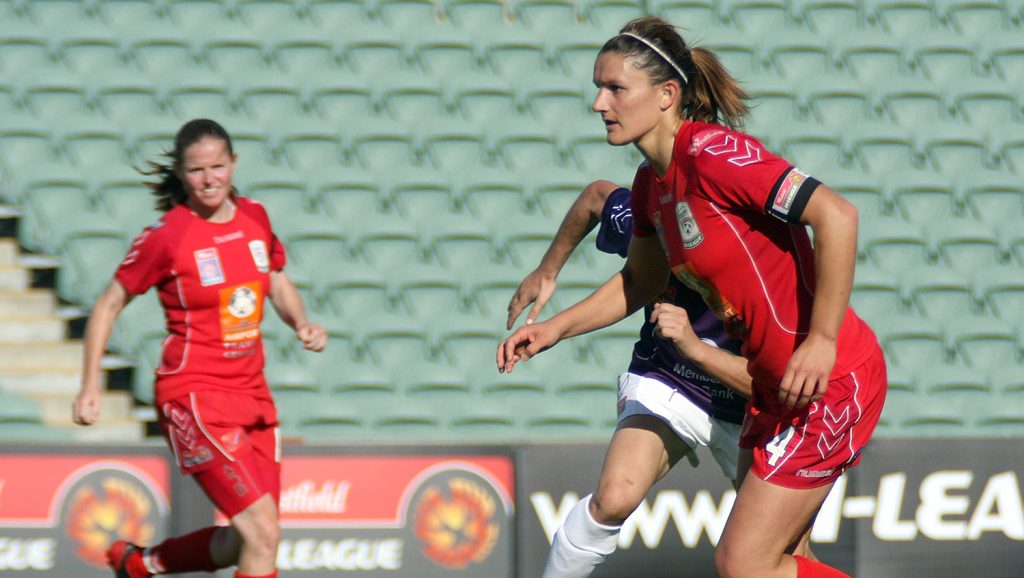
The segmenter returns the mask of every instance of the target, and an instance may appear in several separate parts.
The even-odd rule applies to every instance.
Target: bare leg
[[[239,573],[258,576],[268,574],[275,570],[277,550],[280,534],[277,508],[271,495],[264,495],[232,519],[232,526],[241,538],[237,567]],[[219,547],[218,555],[229,556],[231,552],[231,535],[225,535],[223,544]]]
[[[808,532],[813,519],[828,493],[832,485],[809,489],[793,489],[773,485],[755,476],[745,476],[716,551],[716,566],[722,578],[793,578],[797,576],[796,558],[787,553],[798,547],[802,535]]]

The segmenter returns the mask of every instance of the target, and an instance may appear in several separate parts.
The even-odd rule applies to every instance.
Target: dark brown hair
[[[187,203],[188,195],[177,173],[183,162],[185,151],[194,144],[207,137],[215,138],[225,142],[229,155],[234,155],[230,136],[225,129],[215,121],[207,119],[194,119],[184,124],[177,133],[174,140],[174,148],[160,155],[169,159],[168,163],[147,160],[148,170],[139,170],[144,176],[156,176],[159,180],[145,183],[155,197],[157,210],[167,211],[175,206]],[[236,196],[237,192],[233,187],[232,194]]]
[[[679,113],[682,118],[724,125],[737,130],[742,129],[744,118],[749,110],[746,102],[749,98],[748,94],[728,72],[717,57],[711,51],[697,47],[689,47],[673,25],[657,17],[644,17],[632,21],[620,30],[620,34],[612,38],[605,43],[599,53],[613,52],[633,59],[636,67],[647,72],[653,85],[677,79],[682,86],[682,95]],[[634,34],[650,42],[667,55],[671,62],[640,40],[625,34]],[[679,67],[685,78],[680,75],[673,64]]]

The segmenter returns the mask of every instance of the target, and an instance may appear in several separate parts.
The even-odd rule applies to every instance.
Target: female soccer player
[[[662,324],[658,330],[648,321],[642,327],[628,371],[619,377],[619,424],[608,448],[596,492],[581,499],[556,532],[543,578],[586,577],[615,550],[621,524],[636,509],[655,482],[684,457],[696,466],[696,445],[708,447],[725,476],[735,484],[737,474],[738,442],[745,403],[752,383],[743,358],[739,357],[740,343],[730,337],[699,295],[671,276],[664,292],[644,310],[649,319],[656,308]],[[596,242],[599,251],[626,257],[633,226],[629,190],[604,179],[589,184],[569,209],[540,265],[523,280],[510,302],[507,326],[509,330],[526,307],[533,303],[525,323],[533,323],[556,289],[558,276],[570,255],[595,226],[599,226]],[[811,556],[805,538],[797,550],[805,556]],[[679,345],[669,341],[676,336]]]
[[[669,271],[700,294],[732,333],[740,337],[753,384],[740,442],[742,451],[738,494],[716,551],[716,568],[722,577],[836,577],[845,575],[827,565],[789,553],[810,524],[836,478],[857,462],[876,425],[885,398],[886,376],[883,355],[870,328],[849,309],[856,248],[857,213],[853,206],[815,179],[767,151],[758,141],[736,130],[746,112],[745,94],[710,51],[688,47],[672,26],[656,17],[632,21],[602,47],[595,64],[594,81],[599,91],[592,108],[602,116],[610,145],[634,144],[647,160],[638,171],[633,186],[634,232],[625,267],[588,298],[547,321],[522,327],[498,346],[497,367],[504,372],[563,339],[612,324],[656,297]],[[813,248],[805,226],[813,230]],[[655,313],[650,321],[662,325]]]
[[[321,352],[328,338],[324,328],[307,321],[301,298],[284,271],[285,253],[261,204],[238,196],[231,183],[237,159],[227,132],[213,120],[200,119],[188,122],[178,130],[168,164],[149,162],[158,181],[149,185],[165,215],[137,238],[90,314],[85,340],[85,363],[81,390],[73,404],[73,419],[84,426],[97,422],[100,411],[100,361],[116,317],[133,297],[156,285],[166,317],[168,333],[155,383],[155,401],[161,426],[182,472],[193,477],[216,506],[232,519],[229,527],[208,527],[145,549],[120,540],[108,550],[108,561],[118,578],[147,578],[152,575],[214,570],[237,564],[236,578],[274,578],[279,535],[280,451],[277,413],[262,371],[264,363],[260,330],[264,299],[268,295],[280,318],[293,328],[305,349]]]

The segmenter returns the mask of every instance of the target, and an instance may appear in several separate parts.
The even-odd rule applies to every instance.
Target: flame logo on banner
[[[103,477],[97,486],[88,484],[74,492],[69,501],[65,518],[68,536],[77,544],[76,554],[84,561],[98,567],[106,567],[105,552],[113,541],[120,539],[143,544],[150,543],[156,531],[151,503],[145,490],[127,480],[113,477]]]
[[[465,478],[457,477],[447,482],[446,487],[431,486],[423,494],[416,510],[414,526],[415,535],[424,543],[423,552],[427,558],[444,567],[455,569],[465,568],[470,562],[478,563],[486,560],[493,550],[500,534],[500,527],[496,517],[496,500],[483,486]]]

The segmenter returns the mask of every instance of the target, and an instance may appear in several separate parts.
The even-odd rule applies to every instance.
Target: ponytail
[[[748,94],[726,70],[717,57],[707,49],[689,47],[673,25],[657,17],[644,17],[632,21],[622,28],[619,34],[606,42],[599,53],[613,52],[631,58],[636,67],[647,72],[653,85],[674,80],[680,83],[682,90],[679,108],[680,117],[691,120],[724,125],[735,130],[742,130],[744,118],[748,112]]]
[[[742,130],[745,117],[749,111],[747,103],[749,95],[728,72],[714,53],[706,49],[697,47],[689,50],[697,74],[692,82],[692,89],[683,93],[691,97],[681,106],[686,118],[704,122],[722,124],[734,130]]]

